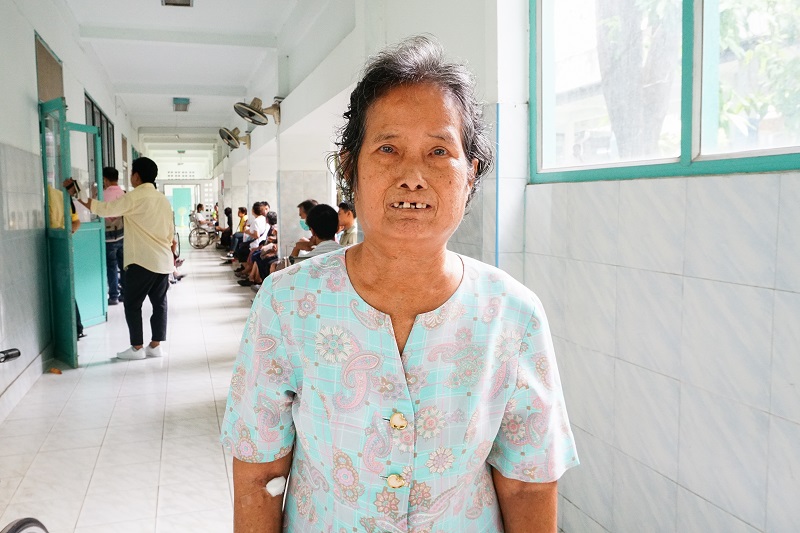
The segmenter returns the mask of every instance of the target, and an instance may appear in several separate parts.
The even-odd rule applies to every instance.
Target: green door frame
[[[71,213],[71,199],[62,188],[62,182],[72,176],[70,141],[70,132],[75,131],[94,135],[95,145],[98,194],[102,200],[101,167],[101,141],[98,128],[81,124],[67,123],[66,118],[66,101],[61,97],[39,104],[40,130],[40,139],[41,143],[46,226],[46,257],[50,286],[50,309],[54,348],[54,357],[74,368],[78,366],[75,293],[74,287],[75,275],[71,226],[67,221]],[[63,227],[51,227],[49,214],[51,197],[48,180],[50,165],[54,165],[54,189],[60,192],[63,203]],[[52,154],[56,159],[48,159],[47,144],[47,130],[46,119],[53,116],[57,123],[55,127],[58,145],[58,154]],[[105,273],[105,254],[101,254],[103,267]],[[99,235],[104,240],[104,232]]]
[[[104,220],[99,220],[82,224],[79,230],[73,237],[73,256],[78,250],[76,262],[80,265],[73,277],[74,286],[77,290],[76,299],[82,312],[81,316],[84,328],[105,322],[107,318],[108,302],[106,297],[108,290],[106,270],[105,227]],[[94,141],[95,184],[99,201],[103,199],[102,172],[102,143],[100,127],[68,122],[67,127],[68,131],[82,133],[92,136]]]

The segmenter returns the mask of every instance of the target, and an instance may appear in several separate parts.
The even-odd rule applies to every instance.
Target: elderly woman
[[[343,189],[354,198],[364,237],[362,244],[313,258],[269,278],[258,294],[246,326],[232,382],[221,439],[233,452],[235,532],[300,532],[555,532],[558,478],[578,461],[565,407],[546,318],[538,298],[504,272],[445,249],[481,179],[491,165],[491,150],[469,72],[461,65],[446,63],[438,43],[417,36],[373,58],[351,97],[338,155]],[[286,501],[264,489],[268,483],[281,489],[284,476],[289,476]]]

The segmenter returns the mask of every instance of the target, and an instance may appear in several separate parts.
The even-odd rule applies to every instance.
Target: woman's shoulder
[[[274,273],[269,276],[270,281],[269,288],[273,293],[281,293],[302,291],[303,292],[313,291],[318,292],[328,291],[339,292],[344,289],[344,281],[348,280],[345,263],[344,248],[323,254],[311,257],[282,270]]]
[[[501,299],[506,305],[523,309],[527,309],[531,312],[541,307],[541,302],[533,291],[505,271],[476,259],[461,255],[460,256],[464,264],[465,283],[470,285],[469,294],[480,300],[488,301],[494,299]]]

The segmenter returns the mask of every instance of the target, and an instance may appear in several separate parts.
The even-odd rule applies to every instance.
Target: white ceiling
[[[230,122],[233,103],[248,98],[247,89],[256,74],[263,78],[264,73],[274,72],[277,80],[279,43],[290,43],[316,18],[328,0],[295,0],[195,0],[192,8],[162,6],[160,0],[64,0],[78,21],[81,42],[96,54],[110,79],[115,93],[122,101],[133,126],[138,129],[143,149],[167,158],[174,153],[173,164],[178,161],[177,149],[184,143],[194,143],[182,158],[184,163],[204,157],[213,160],[218,128]],[[172,97],[190,98],[189,112],[173,112]]]
[[[85,27],[106,28],[143,29],[149,30],[158,29],[173,32],[210,32],[222,34],[256,35],[277,34],[291,13],[298,4],[300,0],[195,0],[192,8],[162,6],[160,0],[67,0],[69,6],[80,25]]]

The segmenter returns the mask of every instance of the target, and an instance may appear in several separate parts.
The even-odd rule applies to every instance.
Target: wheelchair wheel
[[[0,533],[48,533],[48,531],[41,522],[33,518],[23,518],[14,521],[4,528]]]
[[[208,232],[200,228],[193,228],[189,234],[189,243],[193,248],[197,249],[201,249],[205,248],[209,244],[211,240]]]

